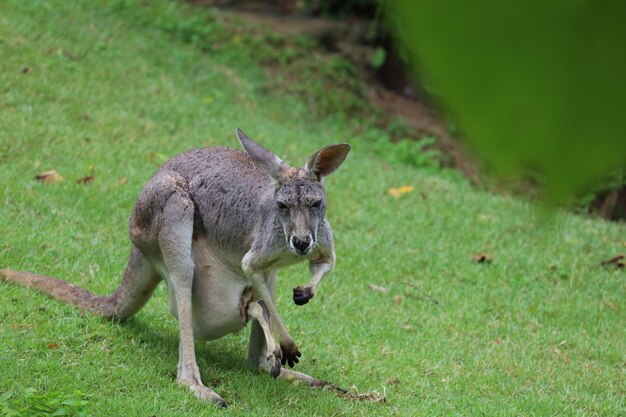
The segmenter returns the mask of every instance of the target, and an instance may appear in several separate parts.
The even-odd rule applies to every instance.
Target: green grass
[[[310,106],[296,94],[266,93],[267,81],[254,56],[254,44],[230,39],[231,24],[213,12],[191,12],[188,8],[152,0],[140,2],[19,2],[0,2],[0,267],[33,271],[63,278],[105,295],[116,289],[128,255],[127,220],[138,191],[162,161],[189,148],[211,145],[238,146],[233,130],[238,127],[289,161],[299,164],[323,144],[347,141],[353,145],[353,153],[339,171],[327,180],[330,219],[335,232],[338,261],[336,270],[321,285],[318,296],[303,308],[293,305],[290,294],[293,287],[309,280],[305,266],[290,268],[279,276],[278,305],[304,356],[297,369],[348,388],[386,393],[387,403],[355,402],[259,374],[246,368],[247,331],[211,343],[199,342],[196,348],[203,380],[232,404],[226,411],[213,409],[176,384],[177,324],[167,311],[164,285],[142,311],[125,324],[108,322],[24,288],[0,283],[0,393],[13,392],[7,404],[14,408],[26,407],[32,387],[49,400],[82,398],[93,416],[272,415],[464,415],[468,416],[625,415],[625,272],[599,266],[600,262],[626,250],[626,227],[565,213],[546,213],[518,199],[478,191],[449,173],[424,170],[385,157],[375,130],[359,118],[310,116]],[[189,12],[216,33],[216,48],[207,48],[198,38],[179,36]],[[49,185],[34,180],[35,173],[55,168],[65,181]],[[415,189],[398,200],[388,195],[388,188],[411,184]],[[494,256],[491,264],[474,263],[471,256],[482,251]],[[88,174],[96,176],[93,183],[79,186],[75,181]],[[386,287],[387,293],[370,291],[368,283]]]

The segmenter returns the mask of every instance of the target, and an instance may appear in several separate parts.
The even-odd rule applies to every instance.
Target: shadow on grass
[[[163,363],[164,367],[171,368],[171,378],[176,380],[176,367],[178,362],[179,340],[178,331],[173,332],[157,324],[153,325],[150,320],[145,317],[134,317],[123,323],[118,323],[123,336],[129,339],[138,339],[143,346],[142,351],[146,354],[151,356],[156,360]],[[236,348],[232,349],[227,348],[231,343],[226,344],[215,341],[200,341],[196,340],[195,345],[197,362],[203,377],[211,379],[215,374],[232,373],[239,373],[243,371],[248,371],[252,374],[256,372],[247,366],[247,359],[245,350]],[[247,328],[241,332],[250,332]],[[210,384],[210,380],[204,382]],[[247,340],[245,346],[247,349]]]

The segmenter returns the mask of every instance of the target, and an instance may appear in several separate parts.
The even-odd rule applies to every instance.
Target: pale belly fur
[[[202,340],[212,340],[220,338],[228,334],[240,331],[244,326],[240,312],[240,305],[242,295],[249,284],[246,278],[241,271],[236,271],[224,264],[207,246],[202,240],[194,240],[192,247],[192,255],[196,266],[195,269],[192,293],[192,321],[195,339]],[[177,308],[172,286],[168,284],[169,310],[177,318]]]

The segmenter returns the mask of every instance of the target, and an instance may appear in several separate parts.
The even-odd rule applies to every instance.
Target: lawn
[[[394,145],[371,146],[382,133],[353,117],[315,112],[301,95],[267,90],[267,78],[243,32],[234,34],[218,12],[194,11],[175,3],[158,1],[9,1],[0,2],[0,268],[27,270],[65,279],[104,295],[117,287],[130,249],[126,225],[137,193],[162,162],[186,149],[212,145],[239,146],[234,134],[236,126],[293,164],[302,164],[318,147],[335,142],[350,142],[354,149],[345,164],[326,181],[338,260],[336,270],[321,284],[317,297],[301,308],[291,302],[291,288],[309,281],[305,265],[283,270],[278,282],[278,306],[303,355],[297,369],[361,393],[375,392],[386,397],[386,402],[356,401],[256,373],[246,367],[247,330],[214,342],[198,342],[196,349],[203,381],[231,404],[225,411],[201,402],[174,381],[178,357],[177,322],[167,312],[167,290],[162,284],[144,309],[123,325],[94,317],[28,289],[0,282],[0,407],[25,408],[30,387],[36,389],[46,404],[65,399],[84,399],[84,411],[95,416],[276,415],[458,415],[471,416],[626,415],[624,271],[600,263],[626,250],[626,226],[559,211],[548,211],[518,198],[481,191],[449,172],[396,162]],[[64,181],[48,184],[34,179],[37,173],[55,169]],[[397,199],[387,191],[404,185],[414,188]],[[214,42],[209,47],[195,36],[200,26]],[[475,262],[474,254],[488,253],[492,262]],[[388,291],[371,290],[370,283]]]

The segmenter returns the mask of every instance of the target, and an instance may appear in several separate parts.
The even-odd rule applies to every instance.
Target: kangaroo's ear
[[[345,160],[351,148],[349,144],[338,144],[325,147],[321,149],[309,158],[305,165],[304,169],[308,175],[317,179],[318,181],[335,171]]]
[[[284,161],[270,151],[264,148],[249,138],[237,127],[236,132],[238,138],[245,150],[253,159],[257,165],[268,173],[273,178],[278,181],[280,178],[283,171],[289,167]]]

